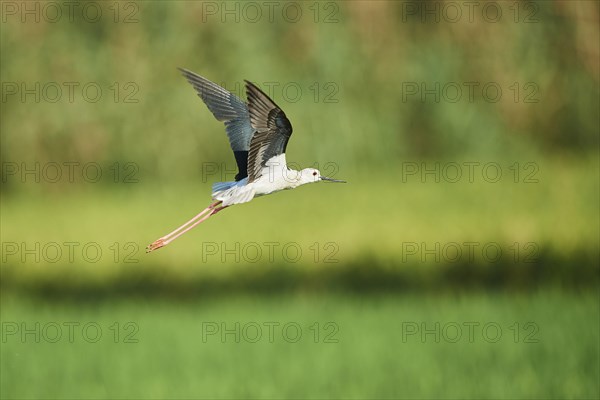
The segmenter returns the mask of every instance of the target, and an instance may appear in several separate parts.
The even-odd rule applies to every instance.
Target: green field
[[[3,295],[3,332],[7,322],[23,321],[30,330],[39,321],[40,344],[32,333],[22,338],[19,332],[4,336],[2,346],[2,398],[9,398],[360,398],[598,398],[598,293],[593,290],[578,292],[548,289],[531,293],[507,292],[420,295],[370,296],[366,297],[337,294],[306,294],[275,296],[225,296],[203,300],[163,302],[148,298],[71,303],[25,300],[14,295]],[[83,325],[93,322],[103,330],[95,344],[96,330],[89,327],[84,336]],[[65,322],[77,322],[71,344]],[[221,323],[234,333],[238,322],[239,332],[221,336]],[[52,323],[62,326],[62,337],[52,344],[57,332]],[[422,336],[422,322],[431,332]],[[469,336],[469,323],[473,323],[473,337]],[[219,328],[215,334],[208,330],[210,326]],[[273,323],[271,338],[268,323]]]
[[[187,184],[148,182],[146,171],[139,171],[140,183],[113,185],[110,191],[102,184],[60,185],[46,188],[30,183],[19,184],[20,192],[2,197],[3,212],[1,230],[4,241],[18,246],[3,259],[5,279],[22,279],[25,283],[68,275],[62,284],[89,277],[99,282],[114,282],[113,278],[129,273],[137,275],[158,274],[158,280],[207,274],[228,275],[230,271],[250,273],[267,267],[296,271],[325,271],[352,264],[423,273],[440,271],[442,266],[459,267],[463,264],[492,267],[500,271],[523,262],[529,254],[543,272],[557,267],[565,276],[576,277],[593,270],[597,279],[598,224],[598,186],[591,184],[598,179],[598,156],[589,155],[578,158],[534,157],[539,168],[535,183],[515,183],[511,175],[493,184],[479,178],[471,183],[466,179],[453,183],[399,177],[402,165],[398,164],[377,175],[352,172],[342,176],[350,181],[347,185],[319,184],[280,193],[225,210],[166,248],[148,255],[144,253],[144,247],[202,210],[210,200],[210,183],[191,180]],[[406,243],[417,243],[421,248],[476,241],[479,245],[472,261],[465,253],[455,263],[420,254],[407,255]],[[253,253],[237,258],[220,250],[242,248],[250,243],[258,243],[263,253],[254,263]],[[503,252],[499,262],[485,262],[481,250],[486,243],[498,243]],[[296,262],[289,262],[281,248],[288,243],[296,243],[303,252]],[[87,261],[82,253],[86,243],[97,243],[103,253],[97,260]],[[40,248],[57,242],[62,255],[51,248],[38,259],[25,253],[39,243]],[[266,242],[277,242],[279,246],[271,259],[267,254]],[[65,241],[78,243],[71,261]],[[217,254],[210,254],[207,242],[218,245]],[[524,248],[529,242],[536,245],[535,253]],[[327,243],[335,243],[335,249],[323,249]],[[331,253],[334,263],[324,262]],[[501,162],[505,172],[510,162]],[[314,243],[322,250],[315,254]],[[514,248],[516,242],[521,252],[517,254]],[[111,246],[118,243],[119,253]],[[134,247],[124,248],[130,242]]]

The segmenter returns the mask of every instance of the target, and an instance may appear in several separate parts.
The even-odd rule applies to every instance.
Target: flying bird
[[[287,189],[293,189],[305,184],[323,181],[345,183],[345,181],[324,177],[318,169],[308,168],[298,171],[287,167],[285,154],[287,145],[292,133],[292,126],[285,114],[275,102],[253,83],[245,81],[247,103],[242,101],[239,97],[205,78],[188,70],[179,68],[183,75],[193,87],[217,120],[224,122],[226,132],[239,170],[234,181],[214,183],[212,187],[212,202],[206,209],[172,232],[160,238],[147,246],[146,251],[150,252],[165,246],[218,212],[232,205],[250,202],[253,198]]]

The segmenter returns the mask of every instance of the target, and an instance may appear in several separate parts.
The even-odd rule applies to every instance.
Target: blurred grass
[[[205,207],[209,198],[209,185],[198,182],[188,185],[148,183],[124,184],[117,190],[107,191],[98,183],[76,188],[61,185],[68,192],[46,193],[42,197],[23,194],[3,196],[2,238],[4,243],[11,242],[20,247],[16,254],[5,254],[3,261],[3,285],[34,285],[49,281],[61,287],[89,282],[109,288],[124,280],[134,280],[126,286],[162,280],[165,286],[190,283],[195,279],[244,277],[252,281],[273,275],[276,281],[298,275],[325,274],[334,280],[345,268],[352,279],[366,283],[363,275],[400,274],[402,279],[412,275],[416,281],[426,278],[447,280],[452,274],[478,276],[477,271],[500,281],[535,285],[544,279],[595,284],[599,281],[597,260],[599,228],[592,222],[598,219],[598,190],[591,182],[597,178],[598,157],[577,160],[549,159],[539,160],[538,183],[514,183],[510,177],[493,184],[477,178],[472,184],[465,179],[458,183],[421,182],[417,176],[402,183],[399,176],[361,174],[342,176],[350,181],[348,185],[318,184],[279,194],[226,210],[167,247],[151,254],[143,253],[144,247]],[[405,243],[415,243],[422,249],[454,243],[479,242],[472,260],[464,253],[455,264],[433,256],[409,255]],[[24,249],[33,247],[37,241],[42,246],[55,241],[63,248],[63,254],[56,263],[26,255]],[[498,262],[485,261],[481,249],[488,242],[498,243],[504,253]],[[85,243],[97,243],[104,253],[98,262],[88,262],[81,254]],[[240,250],[228,255],[223,249],[240,249],[252,243],[257,243],[263,253],[254,263],[252,251],[248,257]],[[291,263],[281,249],[290,242],[303,253]],[[73,261],[69,259],[64,242],[78,242]],[[266,246],[267,242],[278,243],[271,259]],[[39,189],[37,185],[23,184],[22,193]],[[522,247],[533,242],[539,251],[531,253]],[[217,255],[209,253],[206,242],[218,247]],[[517,260],[512,249],[515,241],[521,250]],[[111,247],[114,242],[121,248],[117,258]],[[534,254],[533,263],[524,263],[528,254]],[[335,263],[325,263],[325,256],[331,254]],[[322,250],[315,257],[314,242]],[[124,263],[126,254],[136,263]],[[328,243],[333,243],[333,249],[323,248]],[[123,248],[129,242],[135,247]]]
[[[73,341],[69,344],[66,327],[59,342],[49,343],[42,337],[38,344],[31,333],[23,342],[19,334],[6,336],[1,348],[1,398],[300,398],[542,398],[598,398],[598,295],[591,292],[577,293],[546,289],[525,294],[484,292],[453,294],[357,297],[333,295],[307,296],[233,296],[218,300],[166,303],[149,299],[142,301],[63,302],[31,301],[5,293],[2,297],[2,322],[24,322],[31,330],[35,324],[78,322]],[[244,339],[254,337],[254,331],[239,335],[239,344],[231,333],[222,342],[220,333],[203,338],[202,323],[225,323],[228,329],[254,322],[262,327],[262,337],[254,344]],[[421,338],[421,332],[403,337],[404,323],[414,323],[434,329],[436,321],[441,326],[439,344],[432,333]],[[89,322],[96,322],[104,332],[98,343],[89,343],[82,336],[81,327]],[[289,321],[300,325],[303,333],[297,343],[286,342],[280,330]],[[503,329],[497,342],[489,342],[496,334],[492,328],[484,338],[481,328],[492,321]],[[126,322],[134,322],[140,330],[132,336],[139,343],[123,343],[125,335],[134,330],[122,328]],[[462,336],[455,344],[447,340],[456,337],[453,330],[441,331],[450,322],[461,326]],[[279,323],[270,343],[265,322]],[[465,323],[478,323],[471,343]],[[116,321],[121,328],[117,344],[110,328]],[[319,339],[314,343],[314,322],[319,322]],[[323,329],[327,322],[334,322],[340,330]],[[536,324],[539,330],[523,329],[527,322]],[[514,322],[519,324],[519,336],[515,343]],[[323,343],[327,334],[338,343]],[[48,330],[47,338],[56,334]]]

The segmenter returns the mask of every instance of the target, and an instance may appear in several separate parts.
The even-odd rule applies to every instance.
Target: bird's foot
[[[163,238],[159,239],[154,242],[146,247],[146,253],[149,253],[162,247],[166,245],[167,244]]]

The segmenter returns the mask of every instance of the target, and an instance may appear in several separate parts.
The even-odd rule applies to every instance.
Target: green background
[[[598,2],[583,1],[513,2],[296,2],[250,3],[238,2],[77,2],[72,14],[62,3],[2,2],[0,27],[2,99],[0,112],[2,174],[1,361],[1,398],[593,398],[599,397],[599,168],[598,157],[599,61]],[[283,109],[294,127],[286,158],[293,168],[313,167],[350,183],[311,185],[230,208],[158,252],[144,254],[145,246],[208,206],[212,182],[234,179],[235,164],[222,129],[175,67],[193,70],[243,97],[243,79],[251,80],[267,91]],[[275,324],[271,341],[267,324]]]

